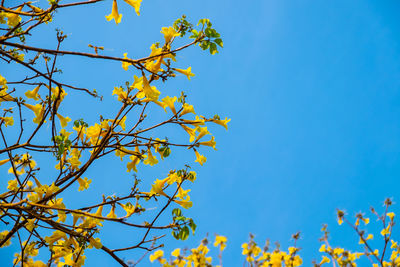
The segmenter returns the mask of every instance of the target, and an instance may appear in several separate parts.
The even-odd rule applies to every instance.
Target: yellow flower
[[[36,100],[36,101],[40,99],[39,98],[38,92],[41,85],[38,85],[38,86],[33,89],[33,90],[25,92],[25,96],[28,98]]]
[[[180,255],[180,248],[175,249],[172,253],[171,251],[171,255],[175,257],[179,257]]]
[[[177,69],[175,68],[174,70],[187,76],[188,80],[192,79],[191,78],[189,78],[194,76],[196,75],[191,72],[191,67],[187,67],[189,68],[185,70],[183,69]]]
[[[6,239],[5,238],[9,232],[10,231],[4,230],[6,231],[0,232],[0,240]],[[7,246],[11,245],[11,238],[10,238],[0,247],[7,247]]]
[[[216,147],[216,142],[214,141],[214,137],[213,135],[210,141],[203,142],[199,142],[199,145],[203,145],[212,147],[215,151],[216,150],[215,145]]]
[[[106,216],[109,218],[117,218],[117,215],[115,213],[115,206],[112,206],[112,207],[109,214]]]
[[[147,159],[143,161],[144,164],[152,166],[158,163],[158,161],[155,156],[153,156],[150,149],[148,149],[148,155]]]
[[[61,129],[60,131],[60,135],[64,136],[67,140],[69,137],[72,133],[73,132],[68,132],[64,129]]]
[[[179,32],[178,34],[173,27],[163,27],[161,31],[162,34],[164,34],[165,42],[166,44],[170,42],[173,37],[179,36]]]
[[[190,189],[186,190],[185,190],[181,187],[179,187],[178,191],[178,195],[177,193],[176,197],[182,199],[188,198],[190,199],[189,195],[188,197],[188,192],[192,191]],[[171,177],[168,177],[168,181],[170,178]]]
[[[156,88],[155,86],[150,86],[150,85],[146,77],[147,76],[143,76],[143,86],[142,90],[146,97],[151,101],[159,100],[158,99],[160,93]]]
[[[191,201],[187,200],[174,200],[174,202],[178,204],[184,208],[187,209],[192,207],[193,203]]]
[[[64,128],[67,126],[68,122],[72,121],[71,120],[71,118],[67,117],[63,117],[63,116],[57,113],[58,114],[56,114],[60,121],[61,127]]]
[[[330,259],[328,257],[324,256],[322,256],[322,259],[320,263],[318,264],[321,265],[325,263],[330,263]]]
[[[0,160],[0,166],[5,164],[6,163],[10,161],[10,159],[3,159],[5,160]]]
[[[137,15],[140,16],[140,11],[141,1],[143,0],[124,0],[126,3],[130,5],[134,8]]]
[[[190,105],[186,103],[183,104],[183,109],[181,113],[179,114],[182,116],[188,113],[192,113],[195,114],[195,112],[193,106],[194,105]]]
[[[161,180],[157,179],[156,180],[152,186],[150,193],[150,195],[160,194],[162,195],[166,195],[163,191],[165,184],[168,180],[169,179],[168,177],[166,178]]]
[[[390,232],[390,226],[389,224],[386,228],[387,229],[383,229],[381,232],[381,235],[384,236],[389,234]]]
[[[56,230],[56,232],[55,230],[51,236],[49,236],[45,237],[45,242],[46,240],[47,244],[51,245],[62,238],[67,239],[67,237],[65,233],[58,230]]]
[[[80,178],[77,179],[80,186],[79,187],[78,191],[82,191],[89,188],[89,184],[93,181],[92,180],[88,180],[88,179],[86,176],[84,179]]]
[[[24,105],[28,108],[32,110],[35,114],[36,117],[32,121],[38,124],[39,124],[42,119],[42,118],[44,114],[44,106],[40,104],[36,104],[35,106],[28,104],[25,103]]]
[[[227,130],[228,129],[227,127],[227,123],[231,121],[231,119],[225,118],[225,120],[213,120],[213,122],[222,126]]]
[[[226,246],[227,238],[224,236],[216,235],[215,241],[214,243],[214,247],[216,247],[220,245],[220,248],[221,252]]]
[[[110,15],[106,16],[107,21],[111,21],[113,19],[115,20],[116,24],[120,23],[122,16],[123,15],[118,13],[117,1],[115,0],[113,0],[112,11]]]
[[[159,259],[163,257],[164,253],[164,251],[160,250],[158,250],[153,253],[155,254],[150,255],[149,259],[150,259],[151,262],[155,262],[154,261]]]
[[[373,234],[369,234],[365,239],[366,240],[374,239],[373,238]],[[365,244],[364,240],[360,237],[359,244]]]
[[[117,101],[121,101],[127,98],[127,92],[121,87],[114,87],[114,89],[112,93],[112,95],[115,95],[115,93],[118,97]]]
[[[8,126],[12,126],[14,123],[13,117],[0,117],[0,120],[4,121],[6,127]]]
[[[101,249],[102,247],[101,241],[100,238],[93,238],[93,237],[89,239],[90,245],[96,248],[97,249]]]
[[[197,162],[201,165],[203,165],[206,161],[207,160],[205,156],[198,154],[200,153],[196,150],[195,149],[196,158],[195,162]]]
[[[135,154],[137,155],[133,155],[129,157],[132,161],[128,163],[127,164],[127,172],[131,172],[129,171],[134,170],[136,172],[137,172],[136,165],[138,165],[140,161],[141,157],[144,158],[148,156],[144,155],[142,155],[141,154],[137,145],[135,148]],[[141,155],[141,156],[140,158],[139,155]]]
[[[136,207],[130,203],[129,202],[125,204],[118,203],[127,213],[126,217],[128,217],[132,215],[134,212],[135,214]]]
[[[204,136],[208,134],[210,134],[207,129],[207,127],[198,127],[197,126],[196,131],[200,132],[199,133],[195,141],[196,142],[202,138]]]
[[[390,219],[392,222],[395,215],[393,212],[389,212],[388,214],[387,212],[387,215]]]
[[[35,227],[36,229],[35,223],[37,219],[35,218],[31,219],[27,219],[28,222],[27,223],[25,226],[26,229],[31,232]]]
[[[122,119],[118,120],[118,125],[121,126],[122,130],[125,131],[126,127],[126,123],[125,125],[126,120],[126,116],[125,115]]]
[[[122,61],[122,67],[126,72],[131,64],[132,65],[131,63],[124,61]],[[128,58],[127,57],[127,53],[125,53],[123,55],[125,60],[126,59],[130,59]],[[123,0],[125,1],[127,0]]]
[[[0,87],[6,89],[7,89],[7,81],[1,74],[0,76]]]
[[[21,21],[21,17],[17,14],[11,13],[6,13],[6,16],[8,20],[7,23],[9,26],[14,27]],[[20,6],[17,10],[16,8],[16,12],[20,12],[22,10],[23,6]]]
[[[189,134],[190,138],[190,140],[188,141],[193,142],[196,136],[196,129],[194,129],[182,124],[180,124],[183,129]]]
[[[18,185],[18,181],[15,179],[13,180],[8,181],[8,184],[7,189],[11,191],[15,191],[14,192],[18,191],[19,186]]]
[[[168,96],[167,96],[163,98],[162,101],[165,105],[169,107],[174,114],[176,114],[176,110],[174,106],[174,103],[177,99],[177,97],[175,96],[172,98]]]
[[[13,101],[14,99],[11,95],[7,94],[5,89],[0,89],[0,102],[7,101]]]

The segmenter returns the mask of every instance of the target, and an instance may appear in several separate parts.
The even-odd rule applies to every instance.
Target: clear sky
[[[241,266],[244,258],[241,254],[241,243],[248,241],[248,233],[253,233],[261,245],[268,238],[273,242],[280,241],[284,247],[291,245],[290,236],[300,230],[303,238],[299,241],[305,266],[309,266],[314,258],[321,259],[318,250],[321,224],[329,223],[334,245],[353,247],[359,240],[346,226],[337,226],[335,212],[336,208],[344,208],[350,216],[359,211],[367,211],[371,205],[381,209],[385,197],[399,198],[400,150],[400,22],[399,17],[400,1],[356,1],[256,0],[247,2],[234,0],[171,1],[143,0],[140,17],[136,16],[131,7],[120,1],[119,9],[123,16],[121,25],[106,21],[104,17],[110,13],[111,1],[94,5],[90,8],[66,9],[56,15],[53,23],[33,37],[33,44],[53,48],[55,41],[54,27],[59,27],[70,36],[63,45],[65,50],[77,49],[88,51],[87,44],[101,45],[105,47],[104,54],[120,56],[127,51],[129,56],[139,58],[149,54],[149,46],[154,42],[163,40],[160,27],[171,25],[174,20],[184,14],[194,22],[203,17],[209,18],[222,35],[225,46],[218,55],[211,56],[197,48],[191,48],[178,56],[178,63],[183,68],[190,66],[196,75],[190,82],[183,76],[165,84],[164,90],[177,93],[185,89],[198,113],[211,116],[216,113],[231,118],[228,131],[219,126],[210,129],[216,138],[218,151],[203,150],[209,161],[202,167],[195,162],[192,153],[178,152],[155,169],[143,167],[139,176],[152,181],[156,178],[163,178],[169,169],[180,168],[188,162],[199,175],[192,187],[191,195],[194,205],[186,213],[195,219],[199,230],[185,242],[174,241],[168,232],[165,240],[167,253],[176,247],[196,246],[208,232],[211,238],[217,233],[228,237],[228,246],[224,254],[224,266]],[[77,85],[92,87],[110,99],[112,88],[132,79],[133,72],[124,72],[117,63],[63,57],[60,61],[64,69],[63,79],[73,81]],[[86,176],[95,178],[87,194],[89,204],[97,189],[109,194],[125,189],[128,180],[123,165],[117,161],[104,162],[91,169]],[[66,111],[93,123],[98,117],[97,103],[88,98],[68,102]],[[119,228],[106,227],[109,232],[103,236],[110,246],[128,243],[132,236]],[[100,251],[90,251],[88,255],[87,266],[116,266],[111,258]],[[10,262],[13,247],[0,250],[0,261]],[[101,114],[112,113],[115,100],[102,103]],[[125,253],[126,259],[133,258],[133,254]],[[146,261],[141,266],[151,265]]]

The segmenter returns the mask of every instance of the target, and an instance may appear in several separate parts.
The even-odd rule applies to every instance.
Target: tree
[[[131,175],[139,171],[142,164],[153,166],[171,155],[171,148],[189,149],[195,154],[196,162],[203,165],[207,158],[199,153],[201,147],[215,147],[214,137],[206,138],[210,133],[206,125],[213,123],[227,128],[228,118],[222,119],[217,115],[211,118],[196,114],[193,106],[188,103],[184,92],[177,96],[168,96],[166,92],[162,94],[155,86],[173,78],[178,74],[184,74],[189,80],[193,75],[191,68],[181,69],[175,55],[192,46],[199,46],[213,54],[217,53],[217,46],[223,47],[222,39],[208,19],[201,19],[195,27],[184,16],[178,19],[171,26],[160,29],[165,41],[152,44],[150,55],[137,59],[128,58],[127,53],[120,57],[109,56],[102,52],[105,48],[88,44],[93,52],[67,51],[61,48],[67,36],[60,28],[56,33],[57,47],[35,47],[30,44],[30,37],[36,29],[51,22],[56,13],[69,8],[89,8],[101,0],[64,3],[58,0],[50,0],[46,6],[37,6],[27,1],[17,5],[1,3],[0,23],[2,24],[0,41],[1,45],[0,53],[3,64],[11,67],[10,72],[17,66],[23,67],[18,80],[9,80],[6,70],[0,77],[0,99],[3,109],[0,119],[0,130],[2,145],[0,150],[2,170],[7,170],[12,177],[0,196],[1,223],[6,230],[0,232],[0,248],[18,241],[21,251],[15,255],[14,264],[29,266],[65,265],[82,266],[85,261],[85,250],[95,248],[107,253],[123,266],[129,265],[117,255],[121,251],[139,249],[151,251],[162,246],[161,235],[150,237],[150,232],[155,229],[171,232],[176,239],[184,240],[197,228],[193,220],[184,216],[181,207],[185,209],[192,207],[186,184],[196,181],[196,174],[187,164],[184,168],[171,170],[164,179],[158,179],[147,189],[135,175],[130,189],[123,195],[104,196],[100,191],[95,202],[81,201],[79,208],[66,205],[65,191],[78,191],[81,195],[92,183],[99,182],[108,177],[88,178],[84,174],[98,159],[106,157],[117,157],[124,161],[121,166]],[[124,86],[116,86],[103,95],[94,89],[60,81],[62,69],[57,60],[61,55],[122,62],[122,71],[134,72],[134,79],[126,82]],[[85,118],[70,118],[68,114],[60,114],[65,98],[87,95],[98,100],[99,110],[103,99],[111,97],[120,102],[119,109],[110,117],[101,116],[97,122],[89,124]],[[141,238],[129,246],[110,248],[99,239],[98,234],[106,223],[122,224],[140,230]],[[183,131],[189,135],[189,141],[154,135],[154,130],[165,126],[174,127],[174,131]],[[117,1],[113,0],[110,15],[106,16],[106,20],[120,24],[122,16],[118,10]],[[160,218],[172,205],[173,209],[169,224],[159,225]],[[125,0],[133,9],[128,10],[139,15],[141,0]],[[153,112],[167,112],[168,119],[162,121],[152,122]],[[155,215],[146,216],[148,203],[156,203],[160,209]],[[41,251],[50,251],[47,263],[34,259]],[[45,177],[42,169],[53,162],[50,180]],[[175,46],[174,41],[180,38],[187,41],[183,46]],[[139,215],[144,218],[140,224],[136,222]],[[37,157],[41,157],[40,164],[35,163]]]
[[[201,19],[195,27],[184,15],[170,26],[162,28],[163,42],[151,45],[150,55],[137,59],[130,59],[125,52],[122,57],[109,56],[104,47],[89,44],[90,51],[61,49],[67,36],[61,29],[56,31],[57,47],[38,47],[31,44],[30,39],[37,29],[51,22],[56,13],[71,8],[89,8],[102,0],[63,3],[61,0],[50,0],[46,6],[36,6],[27,1],[13,6],[3,0],[0,5],[1,43],[0,52],[3,65],[7,66],[0,76],[0,102],[3,108],[0,120],[0,167],[4,173],[8,168],[9,182],[0,194],[0,247],[5,247],[14,242],[20,246],[19,252],[15,254],[14,265],[29,266],[81,266],[85,264],[85,251],[92,249],[102,250],[122,266],[135,265],[147,256],[151,262],[157,262],[162,266],[211,266],[216,263],[222,266],[222,254],[228,243],[227,237],[216,235],[212,246],[217,247],[218,259],[213,260],[209,253],[211,247],[207,238],[202,240],[199,246],[191,249],[175,249],[168,257],[162,249],[164,234],[152,236],[154,229],[184,241],[197,229],[194,220],[186,216],[184,210],[191,207],[188,185],[196,180],[196,174],[188,165],[171,171],[162,179],[156,179],[150,186],[136,176],[143,165],[155,166],[179,148],[193,152],[197,163],[203,165],[207,159],[199,153],[203,146],[215,148],[216,144],[207,127],[216,124],[227,128],[228,118],[222,119],[217,115],[211,118],[196,114],[184,91],[176,97],[159,90],[160,85],[183,73],[189,80],[193,75],[191,68],[181,69],[175,55],[194,45],[215,55],[224,43],[208,19]],[[370,209],[380,225],[380,234],[366,230],[371,220],[362,213],[356,214],[354,222],[341,210],[336,211],[339,225],[344,223],[351,227],[359,238],[360,251],[331,245],[327,226],[323,226],[320,251],[323,255],[313,265],[354,266],[359,262],[376,266],[400,266],[400,248],[392,235],[396,215],[389,210],[392,204],[391,199],[386,199],[383,213]],[[136,75],[123,86],[116,85],[113,89],[103,88],[99,92],[91,88],[80,87],[79,83],[62,82],[62,66],[59,62],[59,56],[121,62],[123,71],[132,72]],[[294,245],[285,250],[278,244],[272,247],[269,241],[262,247],[258,245],[253,235],[241,246],[246,266],[299,266],[303,264],[299,243],[300,233],[292,235]],[[126,194],[106,196],[100,192],[89,204],[85,194],[87,189],[109,177],[86,177],[88,171],[101,159],[113,157],[120,159],[129,176],[133,176],[131,188],[126,189]],[[62,113],[67,98],[78,98],[83,96],[97,100],[98,111],[103,111],[102,99],[111,98],[120,106],[111,116],[100,113],[98,121],[90,122],[84,117],[76,117]],[[136,229],[140,238],[127,246],[109,247],[106,241],[99,238],[104,226],[117,224]],[[112,0],[111,13],[105,19],[117,24],[123,21],[116,5],[124,1]],[[154,130],[164,133],[166,126],[189,135],[189,141],[172,136],[165,138]],[[142,256],[130,262],[119,256],[120,251],[143,250]],[[141,0],[124,0],[126,12],[140,12]],[[165,112],[169,118],[161,121],[154,120],[155,114]],[[74,191],[79,206],[67,204]],[[155,205],[160,209],[154,214],[147,208]],[[381,244],[374,242],[379,235],[384,239]],[[178,39],[186,43],[181,46],[175,45]],[[168,218],[169,222],[163,225],[161,217]]]

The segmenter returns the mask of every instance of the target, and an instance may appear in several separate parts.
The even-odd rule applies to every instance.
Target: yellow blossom
[[[131,63],[124,61],[122,61],[122,67],[126,72],[131,64],[132,65]],[[123,55],[125,60],[126,59],[130,59],[128,58],[127,57],[127,53],[125,53]],[[125,1],[127,0],[123,0]]]
[[[187,67],[189,68],[185,70],[183,69],[177,69],[175,68],[174,70],[187,76],[188,80],[192,79],[190,78],[196,75],[191,72],[191,67]]]
[[[156,194],[160,194],[166,196],[166,195],[163,191],[165,184],[168,180],[169,179],[168,177],[166,178],[161,180],[157,179],[156,180],[152,186],[151,191],[149,193],[151,196]]]
[[[19,186],[18,185],[18,181],[15,179],[8,181],[8,184],[7,189],[11,191],[15,191],[14,192],[18,191]]]
[[[226,118],[223,120],[213,120],[213,122],[222,126],[227,130],[228,129],[227,124],[227,123],[231,121],[231,119]]]
[[[165,40],[165,43],[168,44],[171,40],[174,37],[179,36],[179,32],[178,34],[173,27],[163,27],[161,31],[161,32],[164,36]]]
[[[25,92],[25,96],[28,98],[36,100],[36,101],[39,100],[40,95],[39,97],[38,92],[41,85],[38,85],[38,86],[33,89],[33,90]]]
[[[14,120],[13,117],[0,117],[0,120],[4,122],[6,127],[8,126],[12,126],[14,124]]]
[[[180,124],[183,129],[189,134],[190,138],[190,140],[188,141],[193,142],[196,136],[196,129],[194,129],[182,124]]]
[[[4,238],[5,240],[5,238],[9,232],[10,231],[4,230],[6,231],[0,232],[0,240],[1,242]],[[0,247],[6,247],[10,245],[11,245],[11,238],[10,238]]]
[[[129,202],[125,204],[122,204],[118,203],[127,213],[126,217],[128,217],[132,215],[134,212],[135,214],[136,207],[130,203]]]
[[[318,264],[321,265],[325,263],[330,263],[330,259],[328,257],[324,256],[322,256],[322,259],[320,263]]]
[[[117,101],[123,101],[121,100],[127,99],[127,92],[121,87],[114,87],[114,89],[112,93],[112,95],[117,95],[118,97]]]
[[[122,130],[125,131],[126,127],[126,123],[125,125],[126,119],[128,117],[124,116],[122,119],[118,120],[118,125],[121,126]]]
[[[0,76],[0,86],[3,90],[3,88],[6,89],[7,89],[7,81],[1,74]]]
[[[9,26],[14,27],[18,25],[19,22],[20,24],[21,18],[18,14],[12,13],[6,13],[6,16],[8,20],[7,23]],[[16,12],[20,12],[22,10],[23,6],[23,5],[16,9]]]
[[[147,159],[143,161],[144,164],[152,166],[158,163],[158,161],[155,156],[153,156],[150,149],[148,149],[148,155]]]
[[[79,188],[78,191],[82,191],[89,188],[89,186],[92,180],[88,180],[88,179],[86,176],[84,179],[80,178],[77,179],[79,184]]]
[[[10,161],[9,157],[8,159],[0,160],[0,166],[5,164],[6,163]]]
[[[390,212],[388,213],[387,214],[387,215],[390,219],[392,222],[395,215],[394,212]]]
[[[187,200],[174,200],[174,202],[178,204],[184,208],[187,209],[192,207],[193,203],[191,201]]]
[[[179,257],[180,255],[180,248],[179,248],[175,249],[175,250],[171,252],[171,255],[175,257]]]
[[[216,235],[214,245],[215,247],[220,246],[220,250],[223,251],[226,246],[227,238],[224,236]]]
[[[100,249],[102,248],[102,244],[101,243],[100,238],[93,238],[93,237],[89,239],[90,245],[96,248],[96,249]]]
[[[73,132],[68,132],[64,129],[63,129],[61,130],[60,131],[60,135],[64,136],[67,140],[69,137],[72,133]]]
[[[200,145],[202,145],[209,146],[213,148],[215,150],[216,150],[215,145],[216,147],[216,142],[214,141],[214,137],[213,135],[210,141],[202,142],[197,143]]]
[[[113,0],[112,11],[110,15],[106,16],[107,21],[111,21],[113,19],[115,20],[116,24],[120,23],[122,16],[122,14],[119,14],[118,11],[117,1],[115,0]]]
[[[40,104],[36,104],[35,106],[28,104],[25,103],[24,105],[28,108],[34,112],[36,117],[32,121],[38,124],[40,123],[44,114],[44,106]]]
[[[160,93],[156,88],[155,86],[150,86],[150,85],[146,77],[147,76],[143,76],[143,86],[142,90],[145,96],[151,101],[159,100],[158,99]]]
[[[196,131],[200,132],[199,133],[195,141],[196,142],[202,138],[204,136],[208,134],[210,134],[210,132],[208,132],[207,127],[198,127],[197,126]]]
[[[68,122],[72,121],[71,120],[71,118],[67,117],[63,117],[63,116],[57,113],[58,114],[56,114],[60,121],[61,127],[64,128],[67,126]]]
[[[117,218],[117,215],[115,213],[115,206],[112,206],[112,207],[108,215],[106,216],[109,218]]]
[[[163,98],[162,101],[165,105],[169,107],[174,114],[176,114],[176,110],[174,104],[175,101],[177,101],[177,97],[175,96],[172,98],[168,96],[167,96]]]
[[[386,228],[381,231],[381,235],[384,236],[389,234],[390,232],[390,226],[389,224]]]
[[[155,251],[152,255],[151,254],[149,258],[151,262],[155,262],[154,261],[159,259],[163,257],[164,253],[164,251],[160,250]]]
[[[360,236],[359,244],[365,244],[364,240],[366,241],[367,240],[373,239],[373,234],[370,234],[363,240]]]
[[[140,11],[141,1],[143,0],[123,0],[134,8],[137,15],[140,16]]]
[[[198,154],[200,153],[196,150],[195,149],[196,158],[195,162],[197,162],[201,165],[203,165],[206,161],[207,160],[205,156]]]
[[[183,109],[181,113],[179,114],[182,116],[188,113],[192,113],[195,114],[195,112],[193,106],[194,105],[190,105],[186,103],[183,104]]]

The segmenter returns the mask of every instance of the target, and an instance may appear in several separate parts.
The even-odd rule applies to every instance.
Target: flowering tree
[[[174,249],[169,257],[161,250],[164,234],[153,236],[153,230],[170,233],[177,239],[184,240],[197,228],[192,218],[185,217],[184,210],[192,206],[187,185],[196,181],[196,173],[186,165],[182,168],[170,170],[163,179],[157,179],[148,186],[134,176],[131,187],[124,194],[107,196],[99,192],[89,205],[84,196],[90,186],[101,182],[109,177],[87,177],[87,172],[99,159],[115,157],[121,160],[121,167],[130,175],[140,172],[142,165],[154,166],[170,156],[174,148],[193,152],[196,163],[203,165],[207,158],[199,152],[206,147],[215,148],[216,144],[207,127],[214,124],[227,128],[228,118],[222,119],[217,115],[210,118],[196,114],[185,93],[175,96],[159,89],[161,84],[182,74],[190,80],[193,75],[190,67],[180,67],[175,55],[194,45],[215,55],[223,44],[222,39],[208,19],[201,19],[195,27],[183,15],[170,26],[161,28],[163,40],[150,45],[150,54],[139,58],[129,58],[127,52],[119,57],[107,55],[104,47],[89,44],[90,51],[62,49],[66,35],[59,29],[56,34],[57,42],[56,47],[35,47],[30,42],[30,37],[36,29],[52,22],[55,15],[67,8],[89,8],[102,0],[76,1],[49,0],[45,5],[34,5],[31,1],[6,3],[2,0],[0,6],[0,56],[3,66],[0,76],[0,103],[3,109],[0,115],[0,169],[4,173],[8,170],[9,180],[0,193],[0,248],[18,243],[19,251],[15,254],[14,265],[29,266],[83,266],[86,260],[85,251],[89,249],[101,250],[123,266],[136,265],[148,252],[150,261],[165,267],[204,266],[223,265],[222,251],[227,247],[227,237],[216,235],[213,245],[219,251],[214,261],[210,255],[209,240],[203,239],[198,247],[190,249]],[[393,203],[387,198],[384,212],[380,214],[374,209],[370,210],[381,225],[379,235],[367,230],[370,219],[359,212],[352,223],[344,211],[337,210],[338,223],[350,226],[358,236],[361,249],[356,251],[331,245],[327,226],[323,226],[320,251],[323,255],[312,265],[355,266],[357,262],[374,266],[400,266],[400,248],[392,235],[396,215],[388,209]],[[78,57],[121,62],[121,71],[132,72],[134,78],[123,85],[101,89],[102,94],[93,89],[61,81],[60,56]],[[259,246],[252,235],[247,243],[242,244],[245,266],[299,266],[303,264],[298,244],[300,237],[298,233],[293,235],[294,245],[285,250],[267,243],[264,247]],[[111,116],[100,116],[99,120],[91,123],[85,118],[62,113],[65,99],[83,96],[97,99],[97,110],[104,110],[103,98],[113,98],[119,109]],[[120,224],[137,230],[140,239],[117,247],[109,247],[106,240],[99,240],[100,233],[105,225]],[[110,1],[111,13],[104,18],[112,23],[123,23],[117,5],[124,2],[114,0]],[[175,136],[166,137],[157,135],[157,130],[163,131],[166,126],[189,135],[183,141]],[[141,0],[124,0],[126,11],[140,15]],[[133,261],[126,261],[120,257],[121,251],[141,250],[144,254]],[[157,112],[167,114],[168,119],[159,121],[155,120]],[[78,205],[68,205],[68,198],[77,198]],[[158,212],[151,214],[149,207],[158,206]],[[186,44],[178,47],[174,41],[179,39]],[[376,243],[377,235],[384,239],[380,244]],[[173,217],[163,216],[171,212]]]
[[[392,267],[396,267],[400,266],[400,246],[393,236],[393,227],[395,224],[395,213],[389,210],[392,204],[392,199],[386,199],[384,203],[384,210],[381,214],[373,208],[371,208],[372,215],[378,225],[373,225],[372,229],[368,229],[370,218],[362,213],[357,213],[353,221],[341,210],[337,210],[337,221],[339,225],[345,224],[353,229],[359,239],[357,251],[352,251],[356,244],[347,244],[347,246],[333,246],[329,237],[328,226],[324,225],[321,230],[323,234],[320,239],[321,245],[319,251],[322,255],[318,256],[319,260],[313,260],[312,266],[317,267],[324,266],[357,267],[355,266]],[[273,247],[268,239],[264,246],[259,246],[255,240],[253,235],[250,235],[250,241],[242,244],[242,253],[245,258],[243,266],[260,267],[293,267],[303,265],[303,261],[300,255],[302,249],[297,245],[300,238],[300,232],[292,235],[293,245],[286,250],[282,250],[278,242]],[[188,250],[175,249],[171,254],[169,261],[162,250],[155,251],[150,257],[151,262],[157,260],[161,266],[167,267],[172,266],[192,266],[191,263],[195,266],[212,266],[212,257],[209,256],[208,240],[204,239],[198,247]],[[215,236],[214,246],[219,248],[219,266],[222,266],[222,252],[227,245],[227,238],[222,236]],[[380,229],[376,235],[374,229]],[[307,262],[304,266],[311,266]]]
[[[196,180],[196,173],[187,167],[171,170],[164,179],[157,179],[150,188],[145,188],[136,177],[126,194],[106,196],[99,192],[97,201],[88,205],[82,200],[79,207],[66,206],[67,198],[74,191],[84,199],[85,190],[93,183],[99,183],[107,177],[86,178],[85,173],[98,159],[106,157],[119,157],[122,162],[121,166],[129,173],[139,172],[142,164],[153,166],[171,154],[171,148],[183,148],[193,152],[197,163],[203,165],[207,158],[199,153],[201,147],[215,147],[215,142],[206,125],[216,124],[227,128],[228,118],[222,119],[217,115],[211,118],[196,115],[194,107],[188,103],[184,92],[177,96],[170,96],[157,88],[158,84],[165,82],[179,74],[184,74],[189,80],[194,75],[189,67],[181,69],[175,55],[194,45],[215,54],[218,46],[223,47],[221,38],[208,19],[201,19],[195,27],[184,16],[176,20],[171,26],[162,28],[163,42],[151,44],[150,54],[138,59],[129,58],[125,52],[120,58],[103,54],[104,47],[89,45],[94,52],[66,51],[61,48],[67,36],[61,30],[57,30],[57,47],[35,47],[29,44],[30,36],[35,29],[52,22],[55,15],[67,8],[89,8],[101,0],[76,2],[53,0],[39,6],[27,1],[18,3],[2,0],[0,8],[1,35],[0,40],[0,55],[2,62],[8,68],[0,76],[0,100],[3,110],[0,116],[1,154],[0,164],[2,171],[8,171],[10,177],[7,186],[2,189],[0,197],[0,218],[1,222],[0,247],[8,246],[12,242],[18,243],[21,249],[15,256],[14,263],[26,266],[44,266],[57,265],[82,266],[85,262],[85,250],[95,248],[108,254],[124,267],[129,264],[118,256],[120,251],[139,249],[149,252],[162,246],[161,235],[151,237],[150,232],[155,229],[171,232],[176,239],[185,240],[196,227],[193,220],[184,216],[181,207],[185,209],[192,207],[187,184]],[[124,85],[111,88],[103,95],[93,89],[63,82],[59,79],[61,72],[57,60],[60,55],[122,62],[121,71],[131,71],[134,77]],[[98,99],[98,111],[104,108],[101,99],[113,97],[119,104],[119,108],[112,117],[101,117],[97,122],[89,124],[85,118],[72,118],[67,114],[60,114],[65,99],[83,94]],[[122,247],[110,248],[97,236],[105,223],[121,224],[140,230],[141,238],[136,242]],[[168,125],[178,131],[186,132],[189,138],[184,140],[156,136],[154,130]],[[111,23],[119,24],[123,15],[118,12],[117,0],[110,1],[111,13],[105,17]],[[126,12],[135,12],[139,15],[141,0],[126,0]],[[159,212],[141,221],[138,215],[146,214],[149,205],[159,205]],[[19,79],[13,80],[6,78],[16,65],[23,68]],[[153,123],[152,116],[156,111],[168,113],[168,119]],[[168,224],[160,224],[159,219],[170,207],[174,208]],[[50,251],[47,261],[34,259],[40,251]],[[40,167],[55,161],[51,173],[43,173]],[[186,41],[185,45],[178,47],[173,42],[179,38]],[[158,108],[155,112],[153,106]]]

